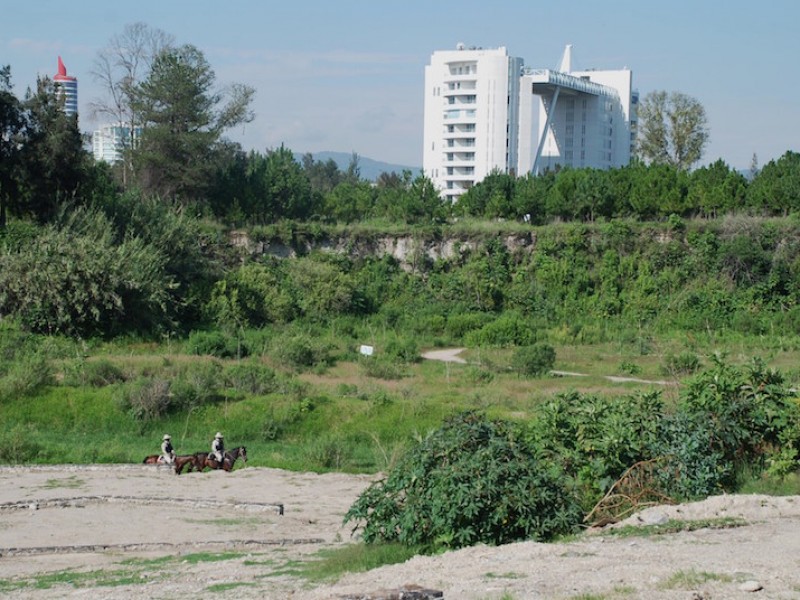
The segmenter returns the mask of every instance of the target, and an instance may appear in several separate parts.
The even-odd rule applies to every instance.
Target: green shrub
[[[373,378],[389,380],[396,380],[401,379],[407,375],[406,366],[399,361],[385,356],[373,356],[371,357],[359,357],[359,364],[365,375]]]
[[[55,382],[50,362],[42,352],[34,352],[15,361],[8,368],[4,376],[0,377],[0,399],[31,395],[42,388]]]
[[[658,439],[659,423],[664,413],[663,403],[658,393],[650,393],[612,398],[570,392],[559,395],[541,405],[528,429],[532,444],[541,450],[543,456],[559,465],[567,475],[573,479],[581,494],[581,503],[587,511],[598,501],[629,467],[635,463],[652,457],[652,448]]]
[[[660,371],[665,375],[675,376],[676,375],[690,375],[695,373],[701,368],[701,362],[698,356],[691,352],[683,352],[676,356],[670,353],[665,356],[665,362]]]
[[[190,335],[186,343],[187,349],[190,353],[202,356],[206,355],[221,358],[227,358],[242,357],[246,356],[246,348],[242,345],[233,337],[221,331],[194,331]]]
[[[73,363],[69,368],[65,369],[63,384],[77,387],[81,386],[102,387],[126,381],[125,375],[119,367],[107,359],[91,360],[85,360],[81,359]]]
[[[420,361],[419,349],[415,340],[411,338],[392,338],[385,344],[384,352],[387,356],[397,359],[406,363],[414,363]]]
[[[205,362],[192,362],[184,369],[180,371],[170,384],[170,407],[187,409],[213,403],[221,398],[222,367],[217,361]]]
[[[0,462],[14,464],[19,464],[32,462],[41,454],[42,450],[41,446],[31,439],[30,432],[21,426],[16,426],[10,430],[0,430]]]
[[[544,343],[539,343],[531,346],[525,346],[516,348],[512,356],[512,368],[519,374],[524,376],[537,377],[546,374],[553,368],[556,358],[556,353],[554,348],[548,344]]]
[[[263,395],[277,391],[279,385],[277,375],[275,371],[269,367],[257,362],[243,362],[226,367],[224,371],[224,380],[229,387],[237,391],[250,394]]]
[[[313,366],[329,366],[333,361],[330,345],[304,334],[283,335],[273,341],[273,355],[281,364],[299,371],[307,369]]]
[[[489,420],[475,413],[466,413],[452,418],[407,453],[384,479],[371,485],[348,510],[344,522],[355,521],[365,542],[396,542],[421,546],[430,552],[442,548],[457,548],[481,543],[501,544],[524,539],[545,540],[574,529],[580,518],[580,510],[548,463],[541,460],[508,423]]]
[[[468,332],[480,329],[496,318],[492,313],[463,313],[451,315],[447,318],[446,329],[447,334],[455,340],[461,340]]]
[[[505,313],[493,321],[485,325],[481,329],[468,332],[464,337],[465,344],[472,346],[527,346],[536,342],[536,331],[532,323],[513,313]]]
[[[171,395],[170,384],[167,380],[140,377],[136,380],[127,384],[120,389],[117,398],[118,407],[122,410],[129,413],[134,419],[141,421],[150,421],[158,419],[169,413],[174,406]]]
[[[715,447],[714,422],[701,417],[680,413],[667,416],[660,421],[658,435],[650,449],[652,457],[661,457],[655,472],[655,485],[659,491],[670,497],[680,500],[695,500],[719,493],[726,489],[731,489],[734,475],[733,464],[726,460],[721,450]]]

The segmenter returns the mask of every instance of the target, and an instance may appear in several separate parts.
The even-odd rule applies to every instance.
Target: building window
[[[454,131],[454,126],[452,125],[448,125],[447,128],[447,132],[449,133],[453,133]]]
[[[566,128],[566,134],[569,136],[573,135],[574,131],[574,126],[572,125],[567,125]]]
[[[574,121],[574,111],[567,111],[566,114],[566,120],[567,122],[571,122]]]
[[[573,145],[573,138],[571,137],[567,137],[565,141],[565,145],[566,147],[571,148]]]
[[[573,151],[571,150],[566,150],[565,153],[565,159],[571,161],[573,160]]]

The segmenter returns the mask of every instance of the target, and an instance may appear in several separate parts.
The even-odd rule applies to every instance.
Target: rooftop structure
[[[58,70],[56,75],[54,75],[53,80],[58,91],[64,98],[64,110],[67,115],[78,115],[78,82],[76,77],[67,75],[67,71],[60,55],[58,57]]]

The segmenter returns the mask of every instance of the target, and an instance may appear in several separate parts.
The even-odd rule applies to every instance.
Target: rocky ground
[[[177,475],[165,467],[134,465],[98,466],[0,467],[0,596],[19,598],[248,598],[325,600],[363,595],[415,585],[442,591],[445,599],[488,600],[623,598],[674,599],[800,598],[800,497],[723,496],[680,506],[651,508],[628,521],[634,524],[653,524],[669,519],[693,520],[729,517],[743,518],[747,525],[728,529],[705,529],[666,535],[635,537],[584,534],[573,541],[552,544],[520,543],[494,548],[481,546],[430,557],[416,557],[405,563],[345,577],[334,583],[313,586],[296,574],[297,561],[311,560],[321,550],[351,542],[350,529],[342,526],[342,516],[372,477],[337,474],[322,475],[247,467],[235,471]]]

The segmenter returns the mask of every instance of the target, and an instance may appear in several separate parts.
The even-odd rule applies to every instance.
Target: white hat
[[[223,438],[223,437],[222,433],[218,432],[217,432],[215,436],[215,438]]]
[[[169,434],[166,434],[163,436],[163,440],[167,440],[171,439],[171,436]]]

